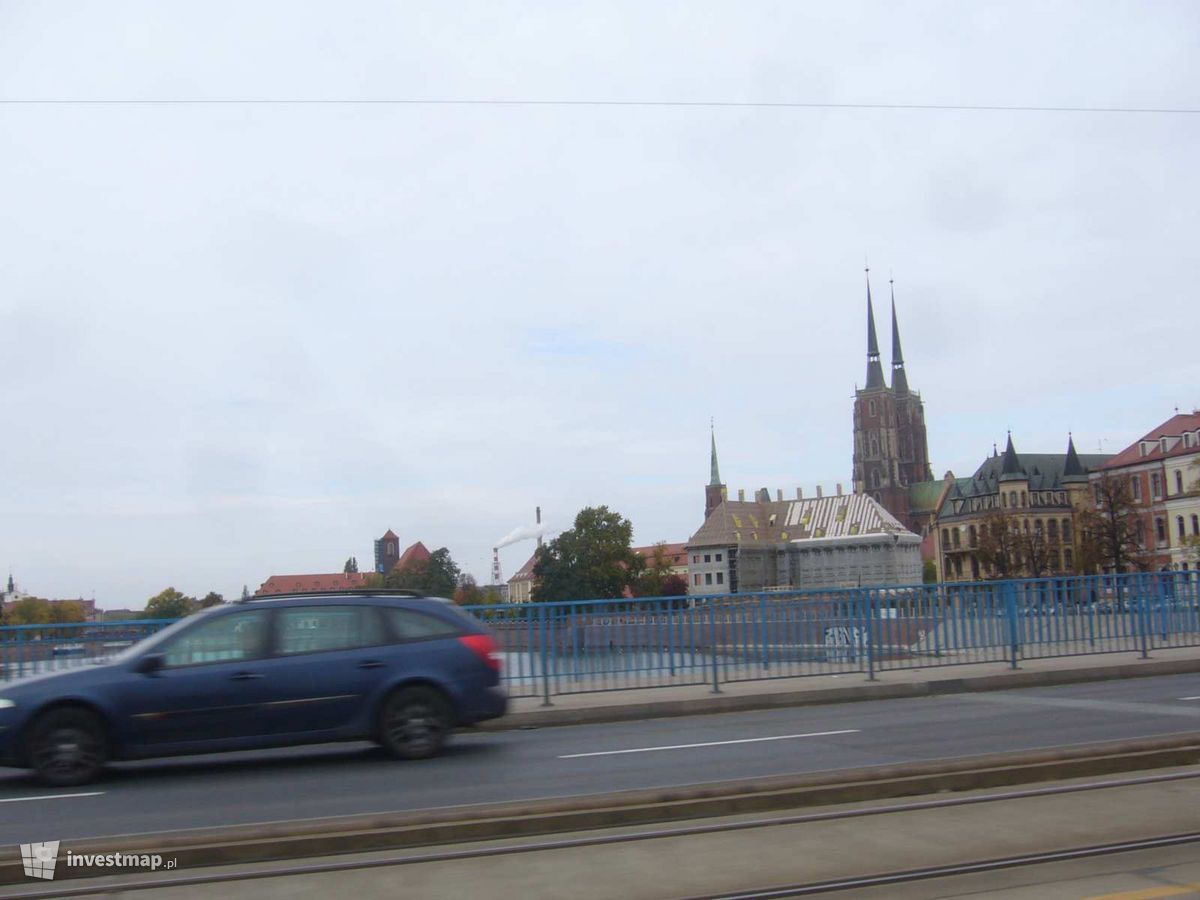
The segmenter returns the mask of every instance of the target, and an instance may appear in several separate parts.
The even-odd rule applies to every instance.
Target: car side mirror
[[[165,664],[165,658],[164,654],[158,653],[152,653],[145,656],[139,659],[134,668],[135,672],[148,675],[152,674],[163,668]]]

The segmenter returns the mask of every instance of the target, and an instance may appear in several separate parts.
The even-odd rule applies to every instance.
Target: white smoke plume
[[[498,549],[522,541],[536,538],[540,536],[546,536],[552,533],[552,529],[547,523],[543,523],[517,527],[497,542],[494,546]]]

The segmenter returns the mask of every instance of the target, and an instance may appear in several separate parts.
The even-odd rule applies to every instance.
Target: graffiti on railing
[[[856,660],[860,654],[864,652],[868,640],[866,630],[853,626],[830,626],[824,630],[824,642],[827,660],[833,662],[847,662]]]

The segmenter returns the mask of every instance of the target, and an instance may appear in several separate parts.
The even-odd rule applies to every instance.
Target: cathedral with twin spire
[[[908,528],[918,534],[924,533],[928,525],[929,501],[940,486],[934,484],[929,459],[924,408],[920,394],[909,387],[902,351],[895,303],[894,284],[890,281],[892,334],[891,385],[887,383],[880,355],[869,276],[867,269],[867,373],[865,386],[855,391],[853,418],[853,492],[871,496]]]

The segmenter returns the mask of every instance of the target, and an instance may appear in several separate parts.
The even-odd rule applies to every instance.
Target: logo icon
[[[39,843],[21,844],[21,853],[25,874],[29,877],[53,880],[56,866],[60,841],[49,841]]]

